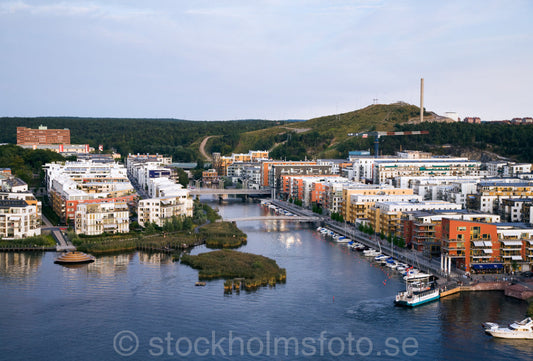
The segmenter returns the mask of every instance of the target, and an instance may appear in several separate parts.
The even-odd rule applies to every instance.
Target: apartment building
[[[138,222],[141,226],[145,226],[148,222],[156,224],[161,227],[168,221],[175,217],[193,216],[193,200],[191,199],[187,190],[183,189],[181,195],[140,200],[138,203]]]
[[[409,159],[383,160],[375,160],[373,167],[373,183],[378,184],[382,184],[386,183],[395,184],[396,177],[409,176],[454,176],[458,177],[469,176],[479,176],[481,163],[477,161],[471,161],[466,158],[432,158],[428,159]]]
[[[459,210],[461,209],[460,205],[442,201],[414,201],[402,202],[376,202],[374,206],[370,207],[368,214],[369,221],[372,227],[376,232],[394,236],[401,236],[401,221],[403,212],[408,212],[424,210]]]
[[[127,203],[123,202],[118,202],[116,203],[107,203],[81,204],[76,208],[75,215],[75,230],[76,234],[93,235],[98,235],[104,233],[129,233],[129,209]]]
[[[496,215],[478,212],[470,212],[465,210],[451,211],[423,211],[403,212],[401,220],[401,234],[406,243],[416,250],[423,253],[425,257],[437,257],[441,254],[442,220],[443,218],[488,223],[495,223],[500,222],[500,216]]]
[[[512,198],[533,198],[533,182],[529,181],[507,179],[504,181],[496,181],[480,182],[477,187],[477,193],[469,197],[468,208],[477,209],[483,212],[489,212],[498,214],[502,208],[502,200]]]
[[[519,226],[502,223],[489,224],[485,223],[443,219],[442,246],[443,253],[442,258],[447,270],[454,263],[459,268],[468,272],[485,273],[517,272],[533,269],[533,229],[523,225]]]
[[[136,193],[127,176],[124,166],[114,163],[102,163],[90,161],[77,161],[79,162],[51,163],[44,165],[47,192],[54,211],[64,223],[75,219],[75,213],[79,204],[124,202],[131,203],[137,197]]]
[[[13,196],[3,194],[4,198],[0,199],[0,237],[3,239],[18,239],[40,235],[41,233],[41,223],[40,202],[36,202],[37,205],[22,199],[18,199]]]
[[[412,195],[414,194],[412,189],[403,189],[395,188],[390,185],[374,185],[362,184],[352,184],[346,187],[342,190],[343,194],[342,215],[345,220],[351,223],[355,223],[358,214],[362,213],[357,209],[357,205],[352,206],[352,196],[355,195]]]
[[[45,126],[41,125],[38,129],[33,129],[25,127],[17,127],[17,145],[29,145],[52,144],[70,144],[70,129],[49,129]]]
[[[217,152],[212,154],[213,162],[213,166],[217,171],[219,175],[224,176],[229,176],[228,171],[228,167],[235,163],[252,163],[257,164],[265,160],[269,160],[269,152],[265,150],[252,150],[247,153],[234,153],[230,156],[221,156],[221,154]]]

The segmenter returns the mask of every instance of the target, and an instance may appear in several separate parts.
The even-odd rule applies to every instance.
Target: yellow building
[[[390,196],[398,196],[413,195],[413,189],[407,189],[378,187],[369,185],[369,186],[355,188],[343,189],[343,204],[342,211],[344,219],[349,222],[354,223],[357,218],[368,218],[368,210],[374,205],[376,201],[381,201],[383,200],[372,199],[372,197],[368,197],[367,199],[361,199],[360,202],[352,196],[358,195],[379,196],[377,195]]]

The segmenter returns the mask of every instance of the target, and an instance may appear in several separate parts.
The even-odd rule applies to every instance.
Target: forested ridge
[[[93,148],[101,144],[107,149],[113,148],[122,155],[130,153],[157,153],[171,155],[175,161],[190,162],[198,159],[198,145],[202,138],[208,135],[221,135],[211,146],[211,150],[223,153],[231,153],[238,143],[240,133],[279,125],[285,123],[263,120],[215,121],[191,121],[171,119],[136,119],[102,118],[54,117],[21,118],[4,117],[0,119],[0,142],[7,143],[16,143],[16,126],[23,126],[36,129],[40,125],[44,125],[51,129],[58,129],[69,128],[71,133],[71,144],[90,144]]]
[[[380,141],[380,153],[385,155],[408,149],[428,151],[442,155],[471,155],[475,157],[498,155],[522,162],[533,162],[533,125],[518,125],[490,122],[480,124],[427,122],[415,124],[410,124],[418,116],[419,108],[405,103],[396,103],[387,105],[373,105],[353,112],[317,118],[302,122],[254,120],[230,121],[190,121],[170,119],[119,119],[52,117],[28,118],[0,118],[0,142],[16,143],[16,126],[36,128],[41,124],[54,128],[70,128],[72,143],[89,144],[94,147],[103,144],[106,150],[112,148],[123,155],[130,153],[158,153],[172,156],[174,161],[181,162],[196,161],[199,157],[198,149],[202,139],[210,135],[214,135],[207,144],[208,153],[219,152],[224,155],[251,150],[270,150],[271,157],[278,159],[297,160],[323,158],[346,158],[351,150],[373,150],[373,138],[351,137],[347,133],[380,130],[429,130],[429,135],[382,137]]]

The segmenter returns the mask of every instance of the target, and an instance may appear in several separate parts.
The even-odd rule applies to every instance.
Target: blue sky
[[[461,116],[480,116],[484,121],[533,116],[532,86],[533,82],[533,2],[512,0],[499,1],[319,0],[246,0],[150,0],[62,1],[0,0],[0,116],[15,116],[167,117],[198,120],[217,120],[254,118],[271,119],[303,119],[355,110],[367,106],[377,99],[380,104],[402,101],[418,105],[420,77],[425,79],[425,109],[439,113],[456,112]]]

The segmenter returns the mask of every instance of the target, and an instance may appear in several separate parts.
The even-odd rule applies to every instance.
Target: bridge
[[[301,222],[316,222],[321,220],[321,217],[309,216],[256,216],[254,217],[250,217],[232,218],[224,219],[223,221],[231,222],[240,221],[238,222],[245,221],[253,221],[276,220],[290,221]]]
[[[197,188],[195,189],[190,189],[190,194],[194,196],[195,195],[270,195],[272,191],[268,190],[242,189],[229,189],[207,188]]]

